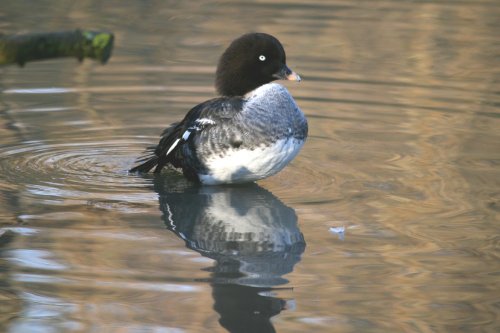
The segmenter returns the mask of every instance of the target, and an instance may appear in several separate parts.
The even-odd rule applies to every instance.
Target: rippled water
[[[102,66],[94,62],[63,59],[0,68],[0,331],[13,332],[494,332],[500,331],[499,245],[500,131],[500,8],[497,1],[342,1],[204,2],[194,6],[192,2],[56,1],[16,1],[0,6],[0,32],[67,30],[79,27],[113,31],[117,44],[109,64]],[[285,83],[309,119],[310,137],[297,159],[280,174],[253,185],[226,187],[197,187],[171,171],[158,176],[132,176],[126,171],[145,146],[155,143],[163,127],[181,117],[193,105],[214,96],[212,84],[217,57],[234,37],[252,30],[274,34],[286,45],[288,64],[305,79],[299,84]]]

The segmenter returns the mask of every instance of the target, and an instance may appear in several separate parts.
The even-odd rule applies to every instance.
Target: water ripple
[[[43,141],[25,141],[17,145],[2,147],[0,151],[0,171],[6,179],[14,182],[19,179],[23,179],[25,193],[33,197],[67,203],[73,200],[81,200],[99,208],[110,209],[135,208],[142,203],[155,203],[156,197],[144,190],[149,183],[148,179],[140,177],[131,177],[127,171],[141,151],[145,144],[136,139],[105,139],[101,141],[97,138],[90,141],[65,142]]]

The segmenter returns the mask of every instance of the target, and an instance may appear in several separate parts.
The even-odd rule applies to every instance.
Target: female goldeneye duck
[[[239,183],[254,181],[268,177],[280,171],[295,157],[303,145],[307,136],[308,127],[306,118],[284,86],[271,82],[279,79],[300,81],[300,77],[287,67],[285,51],[278,39],[266,33],[248,33],[234,40],[221,56],[217,67],[215,84],[220,97],[209,100],[192,108],[181,122],[175,123],[163,131],[159,145],[148,148],[149,154],[140,159],[141,164],[131,169],[131,172],[147,172],[155,167],[154,172],[159,172],[167,165],[182,169],[184,175],[189,179],[206,184]]]

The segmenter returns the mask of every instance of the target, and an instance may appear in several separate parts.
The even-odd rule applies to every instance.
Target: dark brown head
[[[269,34],[261,33],[250,33],[242,36],[233,41],[222,55],[219,61],[216,73],[216,88],[220,95],[227,96],[242,96],[260,86],[278,79],[291,80],[300,81],[300,77],[286,66],[286,55],[284,49],[279,40]]]

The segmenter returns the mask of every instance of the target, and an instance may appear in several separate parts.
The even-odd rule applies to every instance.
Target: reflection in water
[[[155,181],[155,189],[159,194],[160,206],[166,226],[186,242],[186,246],[215,261],[210,281],[213,289],[214,308],[220,315],[219,323],[231,332],[275,332],[269,318],[280,313],[286,307],[286,301],[280,298],[268,296],[275,286],[287,283],[283,275],[291,272],[305,250],[305,242],[297,224],[297,217],[293,209],[285,205],[271,193],[255,184],[240,186],[220,187],[176,186],[168,183],[165,177],[157,177]]]
[[[4,258],[4,253],[7,246],[14,238],[15,234],[9,230],[0,230],[0,332],[3,332],[7,330],[8,325],[15,316],[21,311],[22,303],[18,294],[12,286],[9,278],[10,268]]]

